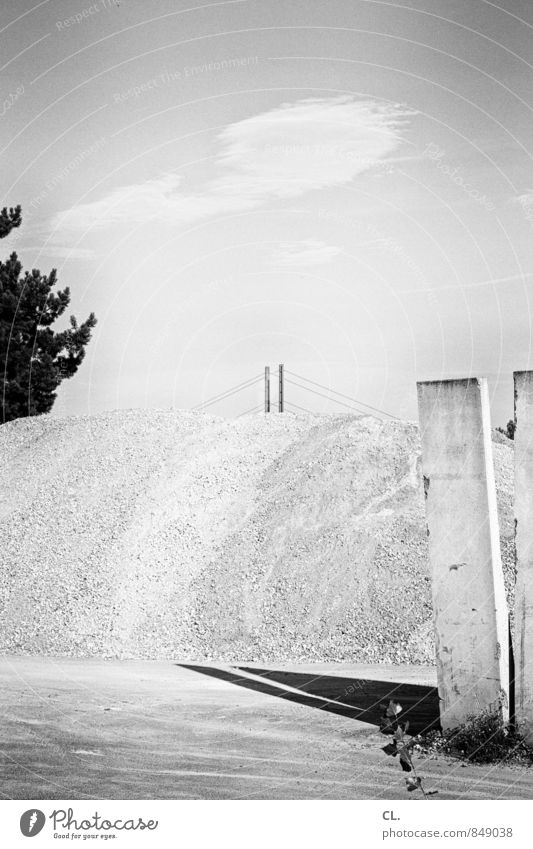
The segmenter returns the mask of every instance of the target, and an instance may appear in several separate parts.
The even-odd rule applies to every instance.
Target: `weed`
[[[388,706],[382,705],[383,710],[380,726],[381,733],[392,735],[392,741],[382,748],[385,754],[394,757],[398,756],[401,769],[408,774],[405,779],[408,793],[420,789],[426,799],[438,790],[425,790],[421,777],[417,775],[413,760],[414,753],[425,759],[432,759],[444,755],[477,764],[499,764],[528,766],[533,765],[533,748],[526,743],[522,734],[514,727],[505,723],[501,710],[486,710],[477,715],[469,716],[464,724],[444,731],[429,731],[412,737],[408,736],[409,721],[402,723],[399,717],[403,707],[392,699]]]
[[[417,744],[419,751],[424,754],[441,753],[465,760],[471,763],[484,764],[499,762],[526,765],[533,765],[533,748],[526,743],[520,731],[503,720],[500,710],[486,710],[477,715],[469,716],[464,724],[441,732],[432,732],[418,737]]]

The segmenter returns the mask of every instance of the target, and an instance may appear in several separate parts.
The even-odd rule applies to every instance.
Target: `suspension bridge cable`
[[[366,407],[374,411],[388,416],[399,421],[399,418],[390,413],[381,409],[368,404],[338,391],[325,386],[317,382],[287,370],[286,371],[290,374],[327,391],[333,394],[338,395],[360,406]]]
[[[202,411],[214,404],[227,399],[245,389],[250,388],[254,385],[255,382],[243,387],[239,387],[231,391],[229,391],[225,394],[219,397],[207,402],[200,407],[195,409],[199,409],[199,411]]]
[[[192,408],[194,410],[196,410],[209,405],[225,398],[243,389],[250,387],[263,378],[263,375],[259,375],[255,377],[236,385],[225,391],[214,396]]]
[[[242,389],[246,388],[256,382],[262,379],[262,375],[258,375],[254,377],[233,386],[214,396],[212,396],[205,401],[197,405],[191,409],[196,409],[200,407],[208,404],[214,401],[231,392]]]
[[[327,396],[313,389],[304,386],[292,380],[286,379],[286,382],[296,386],[306,391],[310,392],[328,400],[333,403],[336,403],[346,407],[356,412],[361,414],[365,414],[365,411],[353,407],[353,405],[349,405],[344,402]]]
[[[314,415],[315,413],[307,408],[299,406],[299,405],[292,402],[287,401],[286,404],[288,406],[293,407],[301,411]]]
[[[291,374],[296,377],[312,384],[329,392],[340,396],[357,404],[368,408],[388,416],[399,421],[399,418],[385,411],[360,401],[352,397],[333,389],[331,389],[317,382],[304,377],[286,369],[286,373]]]
[[[258,412],[263,409],[264,409],[264,406],[265,405],[261,404],[244,412],[240,414],[235,418],[239,418],[245,415],[250,414],[254,412]]]

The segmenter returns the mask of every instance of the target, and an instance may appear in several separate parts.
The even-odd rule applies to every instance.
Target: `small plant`
[[[417,774],[412,758],[412,752],[419,738],[408,736],[409,722],[401,723],[398,717],[402,710],[401,704],[394,700],[390,700],[388,705],[382,705],[383,712],[380,723],[380,731],[384,734],[392,734],[393,740],[381,749],[388,755],[394,757],[398,756],[402,771],[409,774],[405,777],[407,792],[420,790],[426,799],[439,791],[433,790],[426,791],[422,782],[422,777]]]
[[[417,748],[423,753],[442,753],[474,763],[481,764],[502,762],[528,765],[533,764],[533,749],[527,745],[523,737],[516,728],[505,723],[500,710],[486,710],[477,715],[469,716],[464,724],[442,732],[431,732],[427,735],[420,735],[417,742]]]
[[[398,757],[402,770],[408,774],[405,779],[408,793],[420,789],[426,799],[439,791],[425,790],[421,777],[417,775],[413,760],[413,752],[430,759],[442,754],[477,764],[500,763],[522,765],[533,765],[533,748],[527,744],[518,730],[504,721],[501,708],[486,710],[477,715],[469,716],[464,724],[444,731],[433,730],[412,737],[408,736],[409,721],[401,723],[399,716],[403,708],[398,702],[391,700],[388,705],[382,705],[383,712],[380,723],[380,732],[392,735],[393,740],[381,749],[389,756]]]

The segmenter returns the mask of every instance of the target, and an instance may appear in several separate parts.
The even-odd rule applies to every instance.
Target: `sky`
[[[71,311],[81,321],[93,310],[99,320],[79,374],[61,385],[53,415],[82,415],[123,408],[193,408],[233,387],[285,363],[287,409],[347,413],[353,399],[402,418],[417,419],[416,380],[487,376],[494,424],[504,425],[513,413],[512,371],[532,368],[533,234],[533,5],[527,0],[404,0],[230,0],[226,2],[115,0],[6,0],[1,7],[0,206],[22,204],[24,224],[0,244],[6,256],[15,249],[26,268],[58,269],[59,285],[71,287]],[[236,416],[262,404],[261,380],[206,408],[215,415]],[[346,408],[301,388],[304,378],[344,394]]]

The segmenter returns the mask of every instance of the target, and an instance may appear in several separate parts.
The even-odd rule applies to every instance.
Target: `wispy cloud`
[[[517,202],[524,206],[533,206],[533,190],[530,190],[516,197]]]
[[[95,252],[90,249],[74,247],[64,247],[52,245],[43,246],[35,245],[17,245],[17,251],[31,251],[43,257],[55,259],[67,259],[90,260],[95,259]]]
[[[525,217],[527,221],[533,224],[533,191],[529,191],[517,197],[516,200],[520,205],[524,212]]]
[[[342,253],[342,249],[336,246],[328,245],[322,241],[312,240],[304,240],[296,242],[283,243],[272,258],[272,264],[278,267],[292,268],[305,266],[307,267],[326,263],[335,257]]]
[[[525,273],[506,276],[498,278],[492,278],[463,285],[457,284],[420,288],[404,289],[398,293],[402,295],[413,294],[428,294],[443,291],[467,291],[475,288],[499,285],[510,283],[523,283],[528,279],[533,278],[533,272],[523,272]]]
[[[215,139],[219,149],[214,155],[215,177],[208,180],[194,192],[182,189],[183,178],[175,174],[168,174],[142,183],[116,188],[99,200],[74,207],[56,216],[52,225],[62,231],[84,231],[91,227],[107,227],[111,224],[156,221],[173,225],[191,223],[210,216],[253,209],[272,199],[294,198],[313,190],[343,185],[387,159],[402,143],[401,131],[406,125],[409,112],[399,105],[389,105],[343,97],[315,98],[287,104],[228,126]]]

